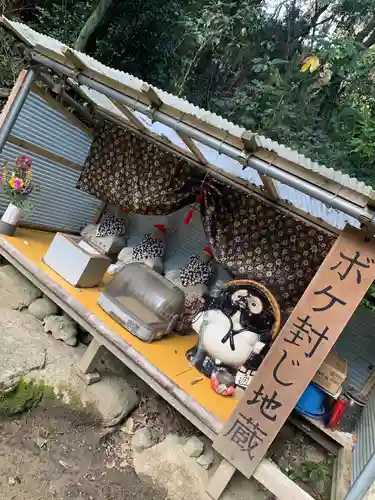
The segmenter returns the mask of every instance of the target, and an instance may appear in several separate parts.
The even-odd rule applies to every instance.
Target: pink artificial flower
[[[18,166],[22,166],[26,158],[26,156],[24,155],[20,155],[17,160],[17,164]]]
[[[22,168],[27,168],[31,167],[32,163],[32,158],[28,157],[24,155],[20,155],[17,160],[17,165]]]

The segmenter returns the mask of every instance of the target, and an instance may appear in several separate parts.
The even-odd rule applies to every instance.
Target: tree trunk
[[[96,7],[85,23],[74,45],[75,49],[82,52],[85,50],[87,43],[90,37],[95,31],[103,19],[107,11],[113,2],[115,0],[99,0],[99,1]]]

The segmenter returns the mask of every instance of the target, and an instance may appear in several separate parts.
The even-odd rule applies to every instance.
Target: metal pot
[[[348,432],[354,432],[358,421],[362,413],[363,409],[367,402],[367,398],[361,394],[351,388],[349,388],[344,394],[343,396],[348,404],[347,405],[344,414],[340,420],[339,427],[341,431]]]

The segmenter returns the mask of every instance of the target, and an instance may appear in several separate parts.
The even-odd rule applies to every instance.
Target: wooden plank
[[[86,349],[83,355],[79,361],[76,366],[76,371],[78,376],[88,385],[98,382],[100,379],[100,373],[96,369],[99,362],[102,358],[106,350],[105,346],[102,345],[96,338],[92,338],[92,339],[89,345]]]
[[[178,134],[196,158],[198,162],[199,162],[205,166],[208,162],[204,155],[201,152],[197,146],[191,138],[184,134],[180,133]]]
[[[10,109],[23,84],[27,75],[27,70],[23,69],[20,73],[12,89],[5,105],[0,115],[0,128],[1,128]]]
[[[126,106],[114,100],[111,100],[112,104],[117,107],[120,111],[122,113],[129,119],[136,128],[142,131],[145,131],[146,129],[145,125],[141,122],[133,112]]]
[[[321,420],[315,419],[305,416],[301,415],[302,419],[318,429],[332,439],[341,446],[349,450],[353,450],[355,443],[355,437],[351,434],[338,431],[340,430],[331,429],[327,428]]]
[[[341,448],[335,461],[333,472],[332,483],[331,496],[331,500],[343,500],[348,492],[350,487],[352,474],[352,453],[349,449]]]
[[[263,183],[265,189],[267,193],[273,200],[277,201],[279,200],[279,196],[277,190],[273,181],[271,178],[263,174],[260,174],[260,177]]]
[[[253,477],[273,494],[279,500],[314,500],[309,494],[290,479],[283,473],[275,463],[267,459],[263,459],[255,470]]]
[[[8,142],[23,149],[32,153],[35,153],[41,156],[49,159],[64,166],[72,169],[78,171],[82,170],[83,166],[78,164],[59,155],[27,141],[13,136],[12,135],[8,138]]]
[[[339,450],[341,446],[335,441],[319,429],[313,426],[307,422],[302,419],[298,414],[293,413],[289,416],[288,421],[290,422],[296,427],[302,431],[307,435],[313,440],[319,444],[326,450],[333,455],[337,456]]]
[[[228,422],[214,443],[214,448],[247,477],[251,476],[305,389],[324,360],[371,284],[375,278],[375,241],[366,232],[347,226],[338,238],[305,292],[285,324]]]
[[[35,44],[34,47],[35,52],[37,52],[42,55],[51,59],[71,69],[74,69],[74,65],[70,59],[66,57],[66,54],[64,54],[64,47],[62,47],[61,53],[56,47],[56,50],[53,49],[39,44]]]
[[[206,490],[206,491],[210,497],[215,500],[218,500],[224,491],[230,481],[236,470],[229,462],[223,459],[211,479]]]
[[[79,234],[79,231],[66,230],[65,228],[60,227],[48,226],[44,224],[40,224],[24,221],[19,222],[19,227],[40,231],[46,232],[50,233],[63,232],[66,234],[71,234],[75,235]]]
[[[156,92],[152,87],[152,86],[147,83],[143,83],[141,86],[141,91],[146,95],[154,109],[159,109],[163,103]]]

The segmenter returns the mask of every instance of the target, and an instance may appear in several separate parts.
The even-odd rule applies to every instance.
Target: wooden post
[[[214,442],[214,448],[225,458],[248,478],[252,475],[300,397],[351,317],[375,277],[375,239],[364,231],[347,226],[338,238],[289,318],[251,382],[228,422]]]
[[[98,363],[102,357],[105,351],[105,347],[101,344],[94,338],[93,338],[90,343],[85,352],[79,361],[76,366],[76,371],[78,376],[88,385],[98,382],[100,379],[100,374],[95,369]]]
[[[1,113],[0,114],[0,127],[2,126],[4,122],[6,117],[9,112],[12,105],[26,78],[27,74],[27,69],[22,69],[9,95],[6,103]]]

